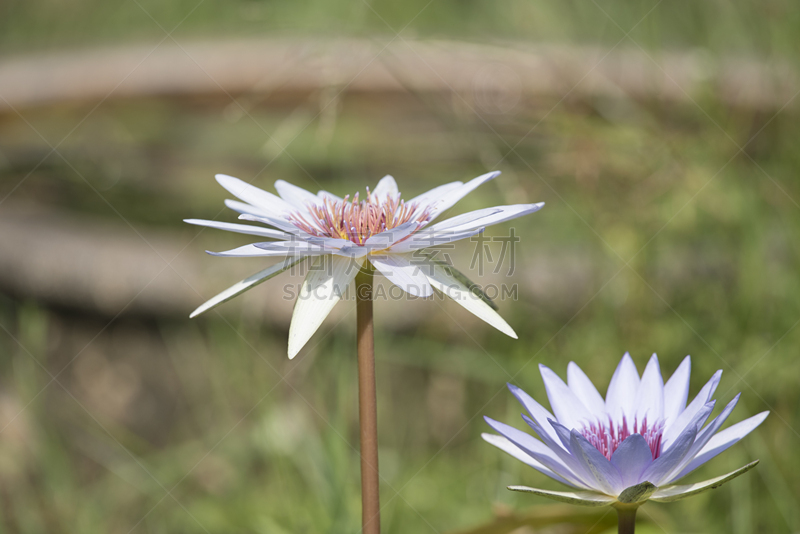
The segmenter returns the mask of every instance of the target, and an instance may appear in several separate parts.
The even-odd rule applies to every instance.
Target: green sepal
[[[669,502],[678,500],[698,494],[718,487],[755,467],[760,462],[757,460],[725,475],[694,484],[684,485],[665,486],[657,489],[651,497],[651,500],[658,502]]]
[[[582,491],[570,492],[563,492],[546,490],[524,486],[509,486],[508,490],[530,493],[558,501],[576,505],[596,507],[612,505],[616,500],[610,496],[598,493]]]
[[[625,504],[633,504],[642,503],[649,499],[652,494],[657,490],[657,486],[648,481],[638,484],[627,488],[621,492],[617,499],[618,502]]]

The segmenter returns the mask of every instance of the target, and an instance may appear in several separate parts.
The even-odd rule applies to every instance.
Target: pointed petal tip
[[[492,443],[492,441],[500,436],[486,432],[482,432],[481,434],[481,438],[485,441],[489,443]]]

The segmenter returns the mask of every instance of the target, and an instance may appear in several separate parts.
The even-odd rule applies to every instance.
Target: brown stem
[[[368,262],[365,268],[356,275],[357,317],[357,338],[360,430],[362,505],[362,534],[380,534],[379,482],[377,427],[377,409],[373,326],[373,269]]]
[[[632,506],[630,507],[617,507],[618,519],[618,534],[634,534],[635,530],[635,520],[637,507]]]

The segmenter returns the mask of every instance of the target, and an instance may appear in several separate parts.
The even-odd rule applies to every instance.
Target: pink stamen
[[[601,421],[584,426],[580,433],[599,451],[610,460],[614,452],[625,439],[633,434],[640,434],[647,442],[654,460],[660,456],[662,437],[664,426],[663,419],[652,425],[648,425],[647,418],[643,418],[640,425],[635,418],[631,428],[623,415],[622,425],[618,425],[610,416],[607,422]]]
[[[416,204],[406,204],[398,194],[393,198],[379,200],[367,189],[367,199],[359,202],[359,194],[355,193],[351,202],[348,195],[338,202],[325,197],[322,205],[308,205],[306,213],[296,212],[288,217],[289,221],[302,231],[317,237],[326,237],[349,240],[362,247],[368,238],[374,235],[412,221],[422,224],[429,221],[432,215],[430,207],[419,210]]]

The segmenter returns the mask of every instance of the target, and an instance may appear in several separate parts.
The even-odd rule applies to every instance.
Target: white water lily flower
[[[470,212],[429,226],[438,216],[480,185],[498,176],[500,172],[490,172],[465,183],[455,182],[439,186],[408,201],[403,201],[392,176],[385,176],[371,193],[368,188],[366,199],[359,201],[359,195],[339,197],[325,191],[315,194],[281,180],[274,183],[279,197],[227,175],[216,175],[217,182],[242,201],[226,200],[225,205],[240,213],[240,219],[263,224],[268,227],[190,219],[187,223],[272,239],[213,254],[230,257],[280,257],[284,260],[243,280],[206,302],[192,313],[192,318],[311,257],[315,259],[302,286],[294,310],[290,328],[288,354],[292,359],[310,338],[343,295],[359,270],[368,262],[394,284],[413,296],[428,297],[436,290],[443,292],[475,315],[509,336],[516,338],[515,332],[496,312],[491,302],[455,269],[425,253],[423,249],[448,243],[478,234],[487,227],[538,211],[545,203],[499,206]]]
[[[485,440],[548,476],[575,489],[571,492],[559,492],[511,485],[512,490],[528,492],[570,503],[591,506],[637,506],[647,500],[662,502],[677,500],[718,486],[755,466],[757,461],[721,477],[689,485],[671,485],[733,445],[758,426],[769,413],[763,412],[718,432],[738,401],[739,394],[709,424],[704,426],[715,405],[712,396],[720,380],[722,371],[717,371],[687,406],[691,362],[688,355],[669,380],[663,381],[656,355],[652,356],[641,378],[630,356],[626,353],[614,373],[604,400],[584,372],[573,362],[569,363],[566,384],[546,366],[539,366],[553,415],[519,388],[508,384],[511,391],[529,413],[521,415],[538,438],[487,417],[488,424],[502,435],[482,434]]]

